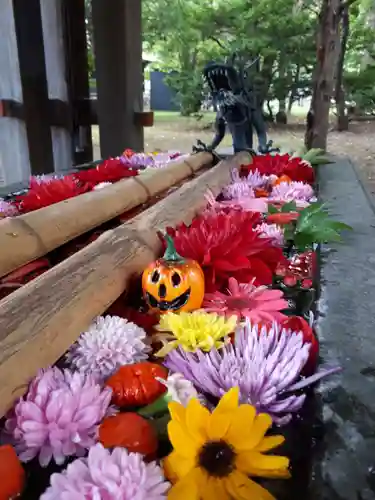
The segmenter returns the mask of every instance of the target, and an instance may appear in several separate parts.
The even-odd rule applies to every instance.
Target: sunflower
[[[238,405],[239,388],[233,388],[221,398],[215,410],[211,413],[195,399],[190,400],[186,408],[174,401],[169,404],[171,419],[168,425],[168,434],[174,450],[164,461],[165,476],[174,484],[168,494],[168,500],[274,500],[273,496],[264,488],[249,478],[251,476],[273,478],[289,478],[289,462],[288,458],[281,456],[269,456],[262,454],[271,450],[283,443],[284,438],[280,436],[265,437],[265,434],[272,424],[272,418],[266,414],[258,414],[252,405]]]

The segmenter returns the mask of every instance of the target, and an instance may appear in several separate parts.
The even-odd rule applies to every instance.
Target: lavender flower
[[[136,363],[147,359],[151,348],[145,344],[146,332],[135,324],[117,316],[106,316],[98,316],[86,332],[82,333],[76,344],[73,345],[66,356],[67,361],[80,372],[90,374],[97,380],[101,382],[110,376],[120,367],[124,365]]]
[[[246,177],[241,177],[239,173],[238,169],[232,169],[231,174],[231,178],[232,182],[228,186],[223,189],[222,193],[225,199],[234,199],[248,197],[255,198],[254,190],[255,188],[264,187],[267,183],[268,177],[260,174],[258,170],[254,172],[250,172]]]
[[[284,233],[283,228],[276,224],[272,224],[262,223],[255,227],[255,231],[258,232],[260,237],[265,238],[271,238],[271,242],[273,246],[282,247],[284,244]]]
[[[106,450],[101,444],[97,444],[89,450],[88,457],[79,459],[68,465],[67,469],[61,473],[51,475],[51,485],[40,498],[40,500],[125,500],[163,500],[167,498],[167,491],[170,486],[165,480],[161,468],[154,462],[146,464],[139,453],[129,453],[123,448],[116,448],[112,451]]]
[[[253,326],[247,321],[245,326],[237,329],[234,344],[228,344],[220,350],[213,349],[208,353],[204,353],[199,350],[194,353],[187,353],[179,348],[168,354],[164,364],[172,371],[183,374],[186,379],[191,380],[198,389],[204,393],[220,398],[232,387],[238,386],[240,391],[240,402],[250,404],[256,407],[259,412],[269,413],[278,425],[284,425],[290,421],[293,413],[298,411],[302,406],[307,396],[291,394],[294,390],[300,389],[331,373],[335,373],[338,368],[322,372],[295,384],[299,378],[302,370],[309,357],[310,343],[304,344],[302,334],[283,329],[275,322],[270,328]]]
[[[295,201],[298,207],[303,207],[309,205],[309,203],[316,201],[316,196],[315,198],[314,192],[311,186],[302,182],[283,182],[273,187],[270,197],[271,200],[279,202],[288,202]]]
[[[19,400],[15,406],[13,414],[5,423],[5,433],[10,435],[21,460],[27,462],[38,456],[41,467],[46,467],[53,458],[57,464],[62,465],[68,456],[82,456],[96,441],[98,424],[106,415],[111,400],[112,392],[109,388],[102,389],[92,378],[77,372],[73,374],[68,370],[63,371],[54,367],[43,371],[42,369],[37,376],[31,383],[27,395]]]

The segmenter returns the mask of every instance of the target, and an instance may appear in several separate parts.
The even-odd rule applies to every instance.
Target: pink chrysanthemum
[[[98,425],[106,415],[111,400],[112,392],[108,387],[103,389],[93,379],[78,372],[73,374],[68,370],[63,371],[56,367],[41,371],[31,383],[27,395],[19,400],[15,406],[13,414],[7,420],[5,424],[5,432],[11,436],[21,461],[27,462],[38,456],[41,467],[46,467],[53,458],[57,464],[62,465],[68,456],[82,456],[96,441]]]
[[[10,217],[18,215],[18,211],[15,205],[0,198],[0,218],[5,217]]]
[[[312,187],[308,184],[301,182],[281,182],[281,183],[273,187],[270,197],[271,200],[279,202],[290,202],[295,201],[298,207],[304,207],[308,205],[312,202],[316,200]]]
[[[95,444],[90,450],[87,458],[78,459],[69,465],[64,472],[51,475],[51,485],[41,497],[40,500],[150,500],[163,500],[167,498],[167,494],[170,484],[166,482],[161,469],[155,462],[146,464],[139,453],[129,453],[125,448],[116,448],[112,451],[107,450],[100,444]]]
[[[235,210],[247,212],[257,212],[264,213],[268,211],[268,204],[266,200],[261,198],[245,197],[240,197],[232,200],[216,201],[212,193],[209,190],[205,197],[208,203],[208,211],[217,212],[228,210]]]
[[[284,244],[284,232],[281,226],[276,224],[272,224],[262,223],[255,227],[255,229],[261,237],[266,238],[270,238],[274,246],[282,247]]]
[[[227,316],[236,315],[239,320],[247,318],[255,324],[264,321],[282,321],[287,317],[279,311],[288,308],[288,303],[283,297],[283,293],[279,290],[271,290],[264,286],[257,287],[250,283],[245,284],[239,283],[234,278],[230,278],[228,282],[229,286],[227,294],[217,292],[210,294],[206,294],[203,305],[206,311],[213,312]]]
[[[97,317],[86,332],[82,333],[79,339],[70,349],[65,358],[79,371],[91,375],[97,380],[101,382],[113,374],[119,368],[124,365],[133,364],[147,359],[151,349],[145,342],[147,334],[143,329],[121,317],[108,315]]]

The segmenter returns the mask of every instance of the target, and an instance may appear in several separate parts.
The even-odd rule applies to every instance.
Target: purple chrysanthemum
[[[282,227],[276,224],[272,224],[262,223],[255,227],[255,231],[257,231],[261,237],[266,238],[271,238],[271,243],[275,246],[282,247],[284,244],[284,231]]]
[[[109,388],[102,389],[91,377],[77,372],[73,374],[68,370],[62,371],[55,366],[44,371],[42,369],[37,376],[31,383],[27,395],[18,401],[11,416],[7,420],[5,424],[5,432],[9,434],[22,461],[27,462],[38,456],[41,467],[47,466],[53,458],[57,464],[62,465],[68,456],[82,456],[96,441],[98,425],[106,415],[110,403],[112,392]]]
[[[253,198],[255,197],[254,189],[264,187],[267,183],[269,177],[260,174],[258,170],[254,172],[250,172],[246,177],[241,177],[239,173],[238,169],[232,169],[231,174],[231,183],[223,189],[222,193],[224,198],[228,200],[250,197]]]
[[[124,365],[136,363],[147,359],[151,348],[145,344],[146,332],[135,324],[117,316],[107,316],[98,316],[87,331],[83,333],[67,354],[65,359],[77,370],[84,373],[90,374],[99,381],[103,381],[110,376],[120,367]]]
[[[296,201],[297,206],[304,207],[310,203],[317,200],[316,199],[314,192],[311,186],[302,182],[281,182],[281,183],[273,187],[270,197],[271,200],[279,202],[289,202]]]
[[[186,379],[191,380],[198,389],[204,393],[220,398],[232,387],[238,386],[240,391],[240,402],[250,404],[256,407],[259,412],[269,413],[277,424],[284,425],[290,421],[293,413],[301,408],[305,399],[305,395],[296,395],[291,393],[318,380],[324,376],[336,372],[338,368],[322,372],[300,382],[297,381],[309,357],[310,343],[304,344],[302,334],[283,329],[275,323],[270,327],[263,327],[253,326],[247,321],[245,326],[237,329],[234,344],[229,344],[219,350],[213,349],[208,353],[197,351],[193,353],[187,353],[179,348],[169,353],[164,364],[171,370],[182,374]]]
[[[166,482],[161,469],[155,462],[146,464],[139,453],[129,453],[123,448],[116,448],[112,451],[106,450],[101,444],[97,444],[90,449],[87,458],[78,459],[68,465],[67,469],[61,473],[53,474],[51,478],[51,485],[41,497],[40,500],[136,500],[163,500],[167,498],[167,494],[170,484]]]

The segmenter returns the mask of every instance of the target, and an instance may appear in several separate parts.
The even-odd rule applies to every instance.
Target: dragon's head
[[[205,81],[208,85],[212,94],[215,95],[219,94],[220,91],[230,92],[235,93],[239,91],[241,87],[239,75],[234,67],[228,64],[211,62],[204,67],[203,72],[203,76]]]

